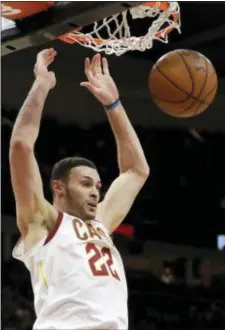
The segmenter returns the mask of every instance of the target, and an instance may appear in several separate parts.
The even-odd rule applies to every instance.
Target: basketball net
[[[139,6],[131,8],[120,13],[104,19],[99,22],[94,22],[92,32],[84,34],[82,31],[74,30],[60,37],[59,39],[65,42],[72,44],[77,43],[85,47],[91,48],[97,52],[104,52],[109,55],[114,54],[119,56],[129,51],[144,51],[151,48],[155,39],[164,43],[168,43],[168,35],[173,29],[177,29],[180,33],[180,9],[177,2],[152,1],[154,2],[146,2]],[[131,30],[128,21],[128,16],[130,13],[132,20],[147,18],[154,18],[154,20],[148,29],[147,33],[143,36],[135,37],[137,36],[132,36]],[[106,33],[109,37],[105,37]]]

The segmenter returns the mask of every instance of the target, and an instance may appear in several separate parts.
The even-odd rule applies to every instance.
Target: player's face
[[[69,177],[68,182],[65,188],[65,194],[66,204],[68,206],[70,213],[84,220],[90,220],[95,219],[98,204],[100,197],[101,181],[98,173],[95,169],[84,166],[79,166],[71,170]]]

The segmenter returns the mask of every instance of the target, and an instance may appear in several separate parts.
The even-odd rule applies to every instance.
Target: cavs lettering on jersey
[[[120,255],[103,225],[99,222],[95,221],[89,221],[85,222],[69,215],[60,213],[55,226],[48,236],[40,242],[29,251],[25,253],[22,240],[18,243],[13,252],[14,257],[24,262],[30,272],[35,302],[35,309],[37,317],[33,329],[37,330],[56,329],[96,329],[128,329],[127,306],[127,288],[123,264]]]

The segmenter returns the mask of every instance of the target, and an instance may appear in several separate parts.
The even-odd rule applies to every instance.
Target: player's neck
[[[70,209],[70,207],[68,207],[67,203],[64,202],[66,201],[62,201],[60,200],[56,199],[53,201],[53,205],[58,212],[65,213],[71,216],[84,220],[80,214],[74,210]]]

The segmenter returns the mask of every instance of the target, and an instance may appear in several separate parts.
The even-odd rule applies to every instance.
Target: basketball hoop
[[[98,52],[104,52],[109,55],[114,54],[118,56],[130,51],[144,51],[151,48],[155,39],[164,43],[168,43],[168,35],[173,29],[177,29],[180,34],[180,10],[178,2],[151,1],[153,2],[145,2],[139,6],[131,8],[120,13],[104,19],[102,21],[93,23],[92,32],[84,34],[76,29],[60,37],[59,39],[70,44],[78,43],[85,47],[91,48]],[[128,20],[128,14],[130,13],[132,19],[154,18],[154,19],[147,32],[144,36],[132,36]],[[103,37],[103,33],[108,35],[108,38]]]

